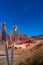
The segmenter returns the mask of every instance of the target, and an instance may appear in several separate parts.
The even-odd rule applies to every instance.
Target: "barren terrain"
[[[38,39],[38,40],[35,40],[35,42],[33,43],[31,42],[32,44],[30,44],[30,46],[27,48],[26,49],[16,49],[14,48],[14,54],[13,55],[14,57],[13,57],[13,65],[28,65],[29,64],[29,65],[32,65],[32,63],[35,63],[37,61],[37,63],[43,61],[43,40]],[[6,56],[6,53],[5,53],[5,48],[3,44],[0,44],[0,57],[2,56]],[[6,57],[0,58],[0,65],[7,65],[7,60],[6,60]],[[11,48],[7,50],[9,51],[9,56],[11,52]],[[35,64],[33,64],[33,65],[35,65]],[[35,60],[35,59],[37,59]],[[36,64],[36,65],[38,65]]]

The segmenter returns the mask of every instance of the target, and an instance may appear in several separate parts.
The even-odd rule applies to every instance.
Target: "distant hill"
[[[32,38],[37,39],[43,40],[43,35],[40,35],[36,36],[32,36]]]
[[[25,40],[31,38],[26,35],[24,34],[19,34],[19,40]],[[7,35],[7,37],[10,41],[12,38],[12,34],[8,34],[10,35]],[[2,36],[0,36],[0,39],[2,39]]]
[[[21,40],[33,39],[39,39],[43,40],[43,35],[33,36],[28,36],[24,34],[19,34],[19,40],[23,41]],[[8,35],[7,36],[10,41],[12,38],[12,34],[10,34]],[[2,39],[1,35],[0,38],[1,39]]]

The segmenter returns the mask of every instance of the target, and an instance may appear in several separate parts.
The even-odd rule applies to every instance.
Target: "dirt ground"
[[[14,55],[18,55],[18,56],[13,58],[13,65],[19,65],[21,62],[25,62],[25,61],[28,57],[29,59],[31,58],[31,61],[33,59],[33,57],[38,57],[40,55],[40,56],[43,56],[43,41],[40,42],[42,45],[39,45],[30,49],[20,50],[20,49],[16,50],[14,49]],[[3,44],[2,45],[0,45],[0,56],[2,56],[2,55],[6,55],[6,53],[5,53],[5,48]],[[2,58],[2,59],[0,59],[0,65],[7,65],[7,61],[6,58]],[[11,52],[11,49],[8,49],[9,52],[9,56]],[[40,41],[40,40],[39,40]],[[31,62],[32,62],[32,61]]]

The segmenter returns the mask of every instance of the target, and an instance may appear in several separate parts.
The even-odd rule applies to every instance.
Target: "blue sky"
[[[6,23],[7,33],[10,34],[12,30],[13,25],[17,25],[20,33],[23,34],[25,34],[29,36],[42,35],[43,33],[43,0],[0,0],[0,22],[1,22],[5,21]],[[0,32],[1,30],[1,24],[0,26]]]

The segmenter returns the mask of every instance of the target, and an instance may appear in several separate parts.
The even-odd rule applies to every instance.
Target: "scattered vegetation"
[[[32,51],[31,54],[32,54],[29,58],[29,53],[25,54],[27,55],[23,54],[19,59],[18,57],[18,63],[16,60],[17,63],[14,65],[43,65],[43,49],[41,48],[36,50],[34,51],[36,52]],[[33,52],[35,53],[32,53]],[[23,61],[23,59],[24,59],[24,60]]]

